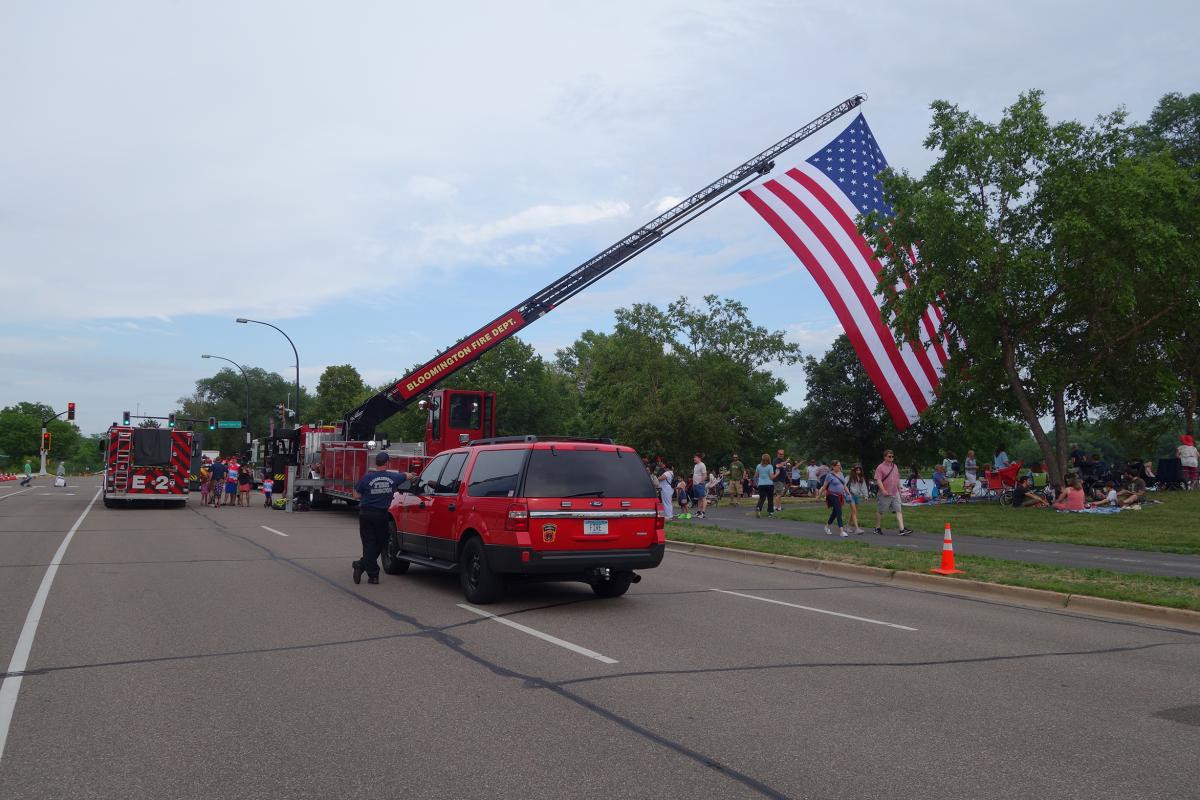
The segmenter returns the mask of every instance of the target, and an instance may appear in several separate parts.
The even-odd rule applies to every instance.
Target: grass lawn
[[[1105,570],[1066,568],[973,556],[956,556],[956,566],[968,573],[955,579],[982,581],[1200,611],[1200,579],[1164,577],[1119,573]],[[926,572],[938,563],[941,553],[919,553],[903,549],[875,547],[857,541],[841,542],[813,541],[784,535],[667,523],[667,536],[673,540],[871,566],[913,572]]]
[[[1046,541],[1152,551],[1193,554],[1200,554],[1200,492],[1151,492],[1151,497],[1162,502],[1145,506],[1139,511],[1127,511],[1111,515],[1063,513],[1042,509],[1016,509],[1003,507],[996,503],[938,504],[903,508],[905,523],[915,530],[940,533],[948,521],[955,535]],[[824,523],[829,513],[823,504],[792,500],[790,506],[785,500],[784,511],[776,516],[800,521]],[[874,526],[875,501],[870,499],[860,511],[860,522],[866,530]],[[895,515],[887,515],[884,523],[895,529]]]

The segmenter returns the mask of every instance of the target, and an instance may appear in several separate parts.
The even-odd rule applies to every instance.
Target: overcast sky
[[[1164,92],[1200,90],[1195,38],[1200,16],[1195,2],[685,2],[273,2],[10,2],[0,5],[0,407],[28,399],[61,408],[75,400],[84,432],[99,432],[125,409],[164,415],[214,369],[203,351],[291,376],[292,349],[269,327],[233,324],[238,315],[270,321],[287,331],[299,350],[302,381],[311,388],[326,365],[351,363],[372,383],[390,379],[498,315],[642,223],[850,95],[867,92],[866,115],[891,165],[921,173],[931,160],[922,148],[931,100],[945,98],[992,119],[1025,89],[1044,88],[1052,117],[1089,120],[1122,104],[1141,120]],[[534,325],[522,336],[548,358],[587,329],[610,330],[615,307],[716,293],[745,302],[755,323],[786,331],[817,356],[841,329],[811,278],[748,206],[727,202]],[[802,374],[791,367],[786,403],[803,404]],[[797,161],[820,144],[794,150]]]

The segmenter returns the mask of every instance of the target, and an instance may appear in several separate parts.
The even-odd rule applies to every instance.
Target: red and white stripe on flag
[[[881,312],[882,296],[878,291],[878,275],[882,266],[855,225],[859,210],[834,179],[809,162],[803,162],[785,173],[741,191],[741,196],[775,230],[809,271],[833,309],[899,431],[907,428],[935,399],[948,357],[944,342],[938,339],[941,311],[932,305],[923,316],[917,341],[898,345]]]

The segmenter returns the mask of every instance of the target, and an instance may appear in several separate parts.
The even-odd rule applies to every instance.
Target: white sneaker
[[[846,538],[850,535],[844,530],[841,530],[840,533],[840,537]]]
[[[857,527],[855,531],[856,534],[863,534],[866,532],[861,527]]]
[[[827,526],[826,527],[825,525],[824,530],[825,535],[832,535],[832,533],[831,529]]]

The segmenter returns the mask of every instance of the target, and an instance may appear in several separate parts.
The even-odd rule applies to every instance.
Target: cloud
[[[656,202],[647,206],[647,208],[657,214],[661,214],[667,211],[682,202],[685,198],[677,196],[668,195],[663,197]]]
[[[550,230],[561,227],[585,225],[629,215],[629,204],[618,201],[600,201],[595,203],[567,205],[539,205],[528,208],[514,215],[495,221],[476,226],[469,226],[458,229],[451,235],[459,241],[466,245],[485,244],[498,239]]]
[[[788,325],[785,330],[787,340],[800,346],[806,355],[811,355],[819,358],[832,344],[835,339],[843,333],[843,326],[834,318],[830,317]]]
[[[409,195],[420,200],[435,201],[444,201],[455,197],[458,193],[457,187],[448,181],[440,178],[428,176],[412,176],[405,182],[405,192]]]

